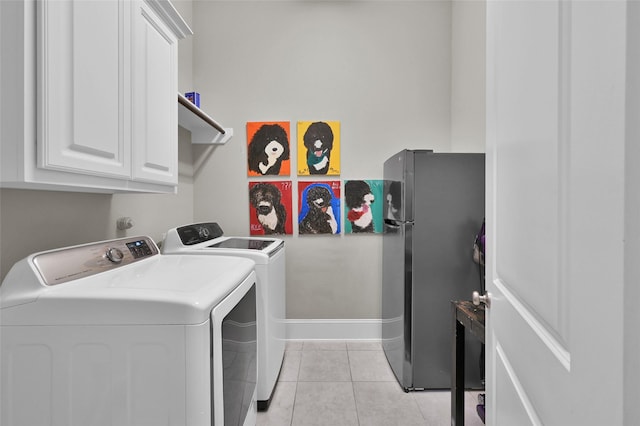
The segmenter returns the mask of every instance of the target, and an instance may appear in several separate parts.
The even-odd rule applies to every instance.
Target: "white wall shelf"
[[[182,94],[178,93],[178,125],[192,132],[192,144],[199,144],[219,145],[224,144],[233,136],[233,128],[224,128],[203,111],[186,98]]]

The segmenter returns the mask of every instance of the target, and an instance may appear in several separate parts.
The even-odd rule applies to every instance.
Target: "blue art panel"
[[[299,215],[298,220],[299,234],[339,234],[341,230],[340,215],[341,211],[340,200],[340,181],[304,182],[298,181],[298,187]]]

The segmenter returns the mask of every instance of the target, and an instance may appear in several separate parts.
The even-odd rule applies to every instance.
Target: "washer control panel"
[[[46,285],[56,285],[104,272],[142,260],[159,254],[159,250],[151,238],[144,236],[111,240],[54,250],[34,255],[32,261],[35,268],[38,272]]]
[[[211,240],[222,236],[223,232],[220,226],[214,222],[203,223],[188,225],[177,228],[177,232],[183,245],[187,246],[196,244]]]
[[[154,243],[150,246],[147,240],[139,240],[133,241],[126,243],[126,245],[134,259],[138,259],[150,256],[157,253],[157,249]]]

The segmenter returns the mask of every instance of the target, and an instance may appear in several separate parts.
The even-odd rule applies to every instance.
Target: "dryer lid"
[[[37,263],[41,253],[21,260],[11,270],[0,287],[0,324],[5,325],[90,325],[173,324],[198,324],[206,321],[212,309],[245,280],[255,280],[255,263],[251,260],[239,257],[186,255],[166,256],[155,254],[121,266],[70,279],[51,285],[46,282]],[[78,271],[101,262],[95,260],[78,265]]]

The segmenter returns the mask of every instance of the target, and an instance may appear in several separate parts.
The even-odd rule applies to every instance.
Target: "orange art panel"
[[[290,176],[290,122],[273,122],[247,122],[246,130],[247,134],[247,146],[248,176],[252,177],[259,176]]]

